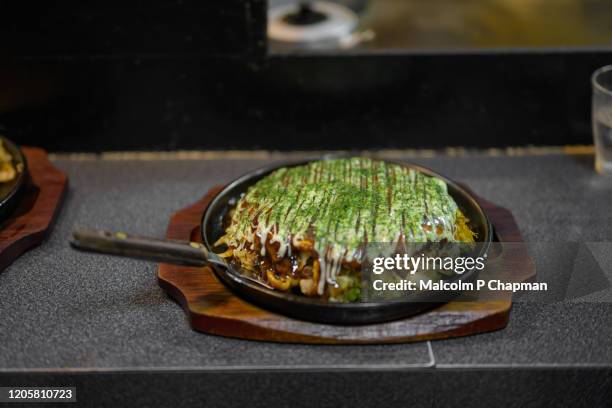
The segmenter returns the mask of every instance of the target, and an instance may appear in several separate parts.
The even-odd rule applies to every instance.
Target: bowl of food
[[[203,242],[240,273],[217,272],[220,279],[256,303],[306,319],[334,323],[370,323],[418,313],[439,303],[436,292],[413,293],[398,301],[370,302],[359,298],[362,267],[360,257],[364,243],[394,243],[402,240],[416,242],[479,242],[479,251],[485,254],[492,239],[492,228],[486,215],[474,197],[458,184],[426,168],[413,164],[354,157],[300,162],[261,169],[231,183],[213,201],[204,215],[202,224]],[[469,271],[460,277],[464,282],[475,279],[476,271]]]
[[[3,220],[13,212],[17,206],[27,178],[27,164],[25,156],[17,145],[8,139],[0,136],[0,220]]]

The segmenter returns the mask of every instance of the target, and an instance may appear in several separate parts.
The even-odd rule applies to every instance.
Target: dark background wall
[[[340,55],[268,55],[265,46],[265,0],[106,1],[93,3],[70,1],[40,3],[27,0],[0,6],[3,23],[0,27],[0,122],[8,136],[22,144],[39,145],[54,151],[205,149],[348,149],[462,146],[553,145],[590,143],[590,74],[596,67],[612,62],[608,49],[457,52],[365,52]]]

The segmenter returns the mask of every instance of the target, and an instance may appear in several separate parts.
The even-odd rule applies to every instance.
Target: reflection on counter
[[[324,46],[305,46],[304,42],[284,43],[270,40],[269,51],[275,53],[302,51],[306,49],[321,48],[338,50],[350,48],[365,51],[388,49],[401,50],[452,50],[490,48],[569,47],[603,47],[612,45],[612,25],[608,24],[612,9],[612,2],[604,0],[470,0],[464,1],[442,0],[331,0],[335,4],[356,14],[360,21],[352,33],[359,38]],[[307,4],[314,8],[328,2],[291,0],[269,0],[269,29],[272,21],[270,17],[280,9],[292,4],[296,7]]]

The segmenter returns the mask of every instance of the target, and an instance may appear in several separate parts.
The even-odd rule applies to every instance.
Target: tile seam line
[[[187,373],[192,372],[212,373],[219,372],[286,372],[290,371],[299,372],[344,372],[399,371],[415,371],[428,370],[432,369],[429,362],[421,364],[408,364],[400,366],[362,366],[356,365],[320,366],[313,367],[301,366],[289,366],[285,367],[267,366],[260,367],[238,366],[194,367],[127,367],[105,368],[93,368],[89,367],[81,368],[36,368],[14,369],[0,369],[0,374],[53,374],[106,373],[160,373],[183,372]]]
[[[428,352],[430,359],[430,367],[435,369],[437,366],[436,362],[435,355],[432,344],[430,340],[428,340],[427,343]]]
[[[94,368],[90,367],[69,369],[65,368],[0,369],[0,374],[99,374],[142,373],[159,373],[178,372],[192,373],[239,372],[272,372],[276,371],[281,372],[293,371],[298,372],[336,372],[340,371],[353,372],[392,371],[421,371],[426,370],[430,371],[477,370],[483,370],[487,369],[494,370],[531,369],[535,370],[548,369],[562,370],[567,369],[612,369],[612,364],[597,364],[579,363],[577,364],[460,364],[438,364],[434,367],[427,364],[416,364],[400,366],[375,366],[365,367],[356,365],[334,366],[326,367],[322,366],[314,367],[299,366],[281,367],[270,366],[266,367],[232,366],[221,366],[204,368],[174,367],[167,368],[159,367],[128,367],[106,368]]]

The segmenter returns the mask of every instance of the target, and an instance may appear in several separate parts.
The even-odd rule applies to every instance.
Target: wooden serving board
[[[238,297],[220,282],[209,267],[190,267],[161,264],[158,270],[158,281],[161,287],[180,303],[187,313],[192,328],[201,332],[237,338],[277,342],[331,344],[374,344],[410,342],[462,336],[501,329],[507,325],[512,302],[509,295],[506,300],[484,301],[462,301],[450,302],[422,314],[408,318],[380,324],[345,326],[314,323],[291,318],[262,309],[247,302]],[[201,242],[200,222],[203,212],[212,199],[223,187],[218,186],[212,189],[201,199],[191,206],[172,214],[166,238]],[[501,242],[522,242],[522,238],[512,214],[507,210],[484,200],[479,200],[494,225]],[[522,276],[533,275],[535,270],[532,260],[526,251],[516,258],[515,265],[522,270]]]
[[[45,151],[39,148],[21,147],[27,161],[29,176],[16,208],[10,216],[0,224],[0,271],[3,270],[22,254],[31,248],[40,244],[51,230],[62,203],[67,185],[67,176],[51,163]]]

